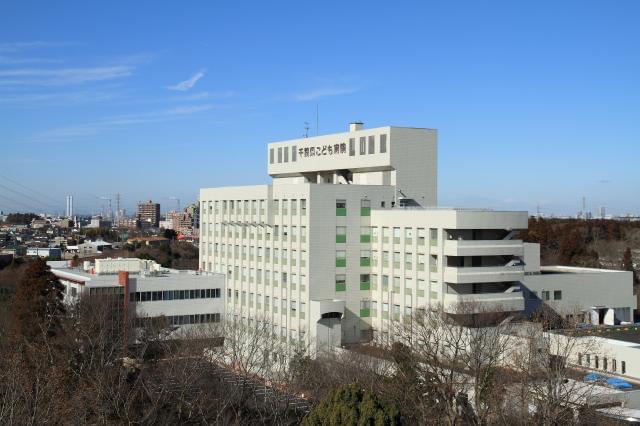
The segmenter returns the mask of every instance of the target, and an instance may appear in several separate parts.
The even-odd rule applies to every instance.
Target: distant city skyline
[[[640,29],[637,25],[640,3],[631,0],[612,3],[585,1],[514,3],[440,2],[343,4],[326,2],[322,7],[291,2],[251,5],[195,3],[186,8],[168,4],[109,3],[95,4],[73,1],[61,3],[8,2],[0,19],[0,210],[65,212],[67,195],[73,195],[73,210],[80,214],[99,213],[105,198],[119,193],[128,215],[134,214],[137,202],[151,199],[161,204],[163,212],[174,209],[178,197],[182,207],[196,200],[199,188],[267,183],[265,143],[303,136],[332,133],[346,130],[348,121],[361,120],[367,128],[389,124],[439,129],[438,202],[442,206],[495,208],[573,216],[582,209],[582,196],[595,217],[603,205],[607,215],[640,214],[640,126],[636,123],[640,112]]]

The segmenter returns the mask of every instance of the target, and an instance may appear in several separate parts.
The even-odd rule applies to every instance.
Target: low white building
[[[615,270],[561,266],[540,266],[539,256],[540,250],[539,244],[525,243],[525,274],[522,283],[522,289],[525,300],[525,312],[531,313],[538,309],[544,304],[562,316],[582,315],[581,321],[595,325],[614,325],[633,321],[633,312],[636,307],[636,298],[633,293],[632,278],[632,272]]]
[[[83,296],[98,296],[104,294],[122,294],[124,307],[136,313],[137,318],[165,316],[171,325],[180,326],[191,324],[219,323],[224,312],[224,297],[225,277],[221,274],[165,269],[152,261],[139,259],[97,259],[95,265],[85,261],[82,268],[71,268],[67,262],[50,262],[51,270],[59,279],[65,288],[65,303],[73,303]]]

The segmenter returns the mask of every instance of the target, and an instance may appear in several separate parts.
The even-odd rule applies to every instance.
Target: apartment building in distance
[[[348,132],[268,144],[267,150],[268,172],[273,179],[272,185],[208,188],[200,190],[200,264],[203,271],[226,274],[226,314],[249,321],[265,319],[274,324],[274,331],[285,339],[306,341],[316,348],[392,338],[394,323],[410,316],[417,309],[441,308],[454,317],[497,310],[507,315],[526,312],[523,288],[526,261],[524,243],[516,238],[518,231],[528,227],[528,213],[523,211],[494,211],[483,209],[442,209],[437,207],[437,131],[430,129],[393,127],[366,129],[359,123],[352,123]],[[632,299],[627,306],[609,306],[620,312],[631,309]],[[474,312],[460,313],[460,305],[471,305]],[[537,287],[545,276],[541,274],[534,279]],[[629,280],[628,292],[631,296],[632,286]]]
[[[136,217],[139,222],[141,227],[153,227],[157,228],[159,226],[160,216],[160,204],[150,200],[147,202],[142,202],[138,203],[137,208],[137,213]]]

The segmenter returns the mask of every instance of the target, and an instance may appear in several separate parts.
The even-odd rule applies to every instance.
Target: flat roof
[[[623,273],[627,271],[604,269],[581,267],[570,266],[556,265],[552,265],[550,266],[541,266],[540,269],[541,274],[559,274],[564,273],[568,274],[591,273]]]

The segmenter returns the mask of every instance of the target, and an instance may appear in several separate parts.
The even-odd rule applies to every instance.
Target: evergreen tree
[[[51,271],[43,259],[37,259],[28,266],[17,288],[13,306],[13,313],[16,336],[31,341],[36,341],[40,337],[44,338],[55,336],[60,330],[61,317],[64,313],[63,296],[63,286]]]
[[[400,415],[398,410],[394,407],[379,400],[373,392],[361,389],[358,385],[352,384],[340,387],[331,393],[303,419],[302,425],[306,426],[323,425],[347,426],[374,425],[378,426],[399,424]]]

